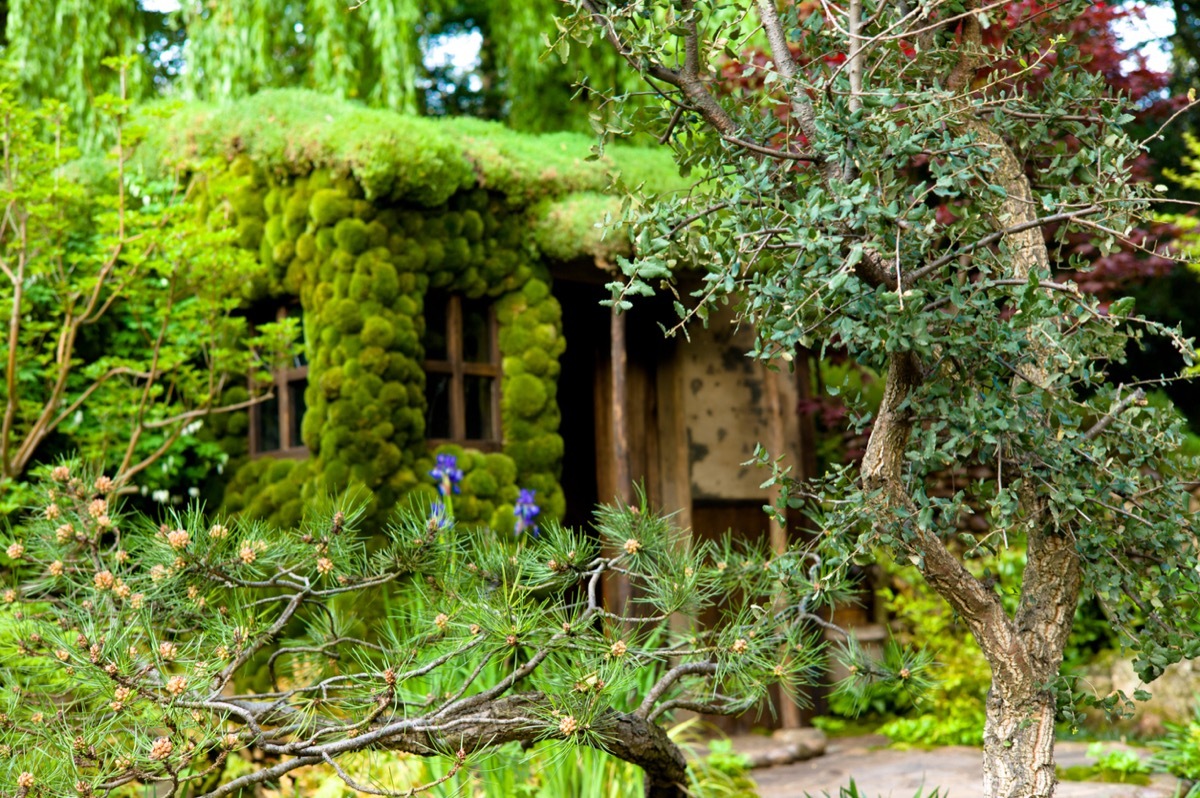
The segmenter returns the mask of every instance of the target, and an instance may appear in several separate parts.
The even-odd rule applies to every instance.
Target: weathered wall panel
[[[728,311],[713,315],[707,328],[696,328],[691,331],[691,342],[683,345],[682,372],[693,497],[697,499],[768,499],[768,492],[759,486],[770,476],[765,469],[743,464],[752,459],[756,442],[766,443],[770,437],[764,381],[765,369],[761,363],[745,355],[753,346],[753,332],[747,327],[735,328],[732,313]],[[785,426],[786,452],[771,452],[772,456],[784,455],[786,464],[798,468],[800,434],[797,414],[798,394],[793,375],[785,371],[779,375],[780,406]]]

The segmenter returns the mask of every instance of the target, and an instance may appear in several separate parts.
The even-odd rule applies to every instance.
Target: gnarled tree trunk
[[[937,536],[913,527],[911,548],[927,581],[962,617],[990,663],[994,677],[987,701],[984,747],[984,793],[987,798],[1051,798],[1055,792],[1054,737],[1055,700],[1050,683],[1056,678],[1072,623],[1080,589],[1080,560],[1070,531],[1057,529],[1049,520],[1044,498],[1038,495],[1033,479],[1025,481],[1020,497],[1028,553],[1019,605],[1013,617],[1006,612],[999,596],[968,571]],[[893,354],[881,406],[863,463],[864,485],[880,491],[880,500],[893,507],[913,507],[904,485],[904,458],[912,427],[910,397],[927,376],[913,354]],[[1029,228],[1006,235],[1011,278],[1026,280],[1031,274],[1048,270],[1049,258],[1037,220],[1031,186],[1011,145],[984,124],[970,124],[977,142],[987,147],[995,161],[994,180],[1006,190],[1004,213],[994,221],[998,230],[1028,222]],[[1051,358],[1036,356],[1015,375],[1013,393],[1028,386],[1047,390],[1052,380],[1046,369]],[[950,81],[965,84],[978,65],[968,56],[961,61]],[[979,43],[979,23],[973,16],[966,21],[963,40]],[[1029,344],[1036,354],[1045,346],[1032,331]]]
[[[1006,697],[1003,691],[994,686],[988,694],[984,744],[984,793],[991,798],[1048,798],[1053,795],[1056,782],[1054,758],[1054,735],[1055,701],[1053,693],[1044,690],[1017,697]]]

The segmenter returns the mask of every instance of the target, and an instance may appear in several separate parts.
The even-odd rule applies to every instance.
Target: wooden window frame
[[[309,457],[309,451],[302,441],[291,441],[293,415],[296,409],[292,407],[290,384],[300,382],[307,386],[309,367],[306,363],[274,370],[272,374],[272,383],[251,380],[251,395],[255,396],[255,391],[270,385],[278,404],[278,414],[280,449],[263,450],[260,438],[260,425],[263,409],[263,402],[257,402],[251,405],[249,411],[249,453],[252,458],[267,456],[291,459],[303,459]],[[275,317],[281,321],[288,315],[286,307],[280,307]]]
[[[503,444],[500,389],[503,373],[499,346],[498,323],[494,305],[488,305],[487,324],[489,343],[489,362],[467,362],[463,356],[463,297],[458,294],[449,294],[446,298],[446,360],[424,360],[425,374],[450,375],[449,402],[450,438],[430,438],[426,440],[431,449],[444,444],[453,444],[485,451],[500,451]],[[491,393],[489,405],[491,428],[494,432],[494,439],[467,439],[466,434],[465,375],[486,377],[491,379]],[[437,297],[427,295],[426,300]]]

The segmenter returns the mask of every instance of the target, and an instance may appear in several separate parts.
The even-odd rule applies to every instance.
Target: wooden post
[[[814,412],[800,414],[797,420],[799,425],[799,468],[798,477],[803,480],[816,478],[818,466],[816,454],[817,448],[817,439]],[[806,348],[799,348],[796,353],[796,381],[798,397],[801,402],[809,402],[813,397],[814,392],[813,381],[813,371],[814,365],[811,351]],[[814,366],[819,369],[819,363]]]
[[[627,318],[614,306],[611,317],[611,389],[610,406],[612,422],[612,456],[614,461],[615,495],[622,502],[631,503],[633,496],[629,457],[629,434],[627,396],[627,360],[625,335]]]
[[[669,513],[675,513],[675,523],[690,533],[692,525],[692,500],[683,375],[683,347],[677,343],[666,360],[660,363],[655,375],[656,381],[657,403],[659,478],[662,509]]]
[[[763,367],[764,395],[766,407],[768,438],[767,445],[771,458],[777,458],[788,453],[779,379],[783,378],[779,373],[766,367],[764,362]],[[788,537],[785,519],[773,513],[770,519],[769,533],[771,548],[778,554],[784,553],[788,547]],[[786,699],[786,695],[780,695],[781,724],[783,728],[798,728],[801,724],[800,708],[792,701]],[[782,495],[782,486],[776,485],[770,489],[770,503],[776,507]]]
[[[612,496],[601,496],[602,501],[616,500],[629,505],[633,500],[632,481],[629,456],[629,434],[627,385],[626,318],[613,307],[610,324],[609,415],[609,446],[606,454],[611,461],[609,472],[612,476]],[[604,603],[610,611],[626,614],[630,611],[631,585],[628,577],[621,574],[609,574],[602,584]],[[614,556],[618,551],[605,551],[606,556]]]

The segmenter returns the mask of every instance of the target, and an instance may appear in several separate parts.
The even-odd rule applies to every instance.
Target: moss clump
[[[505,454],[495,453],[487,454],[453,445],[444,445],[437,448],[433,455],[448,454],[454,456],[464,475],[459,487],[461,492],[452,497],[456,520],[461,523],[472,524],[492,524],[494,517],[507,506],[508,515],[512,515],[512,504],[504,501],[506,497],[515,497],[519,489],[515,481],[517,469],[513,460]],[[434,457],[421,460],[419,465],[425,473],[433,466]]]
[[[366,224],[357,218],[346,218],[337,223],[334,229],[334,239],[338,248],[352,255],[356,255],[364,251],[370,243],[370,239]]]
[[[537,377],[531,374],[519,374],[505,381],[503,393],[503,406],[505,410],[522,419],[534,418],[540,414],[546,403],[548,397],[545,383]]]
[[[322,189],[315,192],[309,206],[309,213],[312,223],[318,227],[333,225],[352,214],[354,206],[351,200],[342,192],[335,189]]]
[[[561,474],[563,444],[557,428],[561,419],[556,397],[559,360],[567,346],[561,334],[561,307],[550,292],[548,281],[535,278],[526,282],[521,289],[503,297],[497,304],[497,316],[500,323],[500,348],[504,359],[505,375],[502,386],[502,397],[505,453],[510,455],[517,466],[519,485],[537,490],[539,504],[546,517],[561,517],[565,510],[565,500],[558,480]],[[526,368],[526,362],[536,363],[536,369]]]
[[[257,218],[250,217],[239,221],[237,228],[237,245],[244,249],[258,249],[263,235],[263,224],[261,220]]]
[[[361,334],[361,339],[365,346],[378,348],[381,352],[390,347],[395,339],[395,328],[384,316],[372,316],[365,321]]]
[[[238,513],[263,520],[271,525],[282,528],[295,527],[301,521],[306,497],[305,486],[311,474],[311,463],[304,461],[263,457],[247,462],[236,471],[226,488],[224,506],[225,512]]]
[[[533,210],[532,234],[539,251],[547,258],[567,262],[586,257],[602,263],[613,263],[618,257],[631,255],[633,247],[627,230],[623,228],[611,229],[607,224],[608,220],[620,218],[621,199],[611,195],[589,192],[583,192],[539,203]]]

